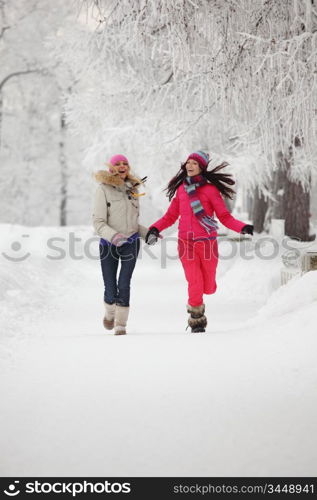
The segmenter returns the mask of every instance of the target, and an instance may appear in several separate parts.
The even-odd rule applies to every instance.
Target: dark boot
[[[205,309],[205,305],[203,304],[200,306],[193,306],[187,305],[187,311],[190,315],[188,319],[188,324],[191,328],[191,332],[194,333],[205,332],[205,329],[207,325],[207,319],[205,315],[204,316]]]

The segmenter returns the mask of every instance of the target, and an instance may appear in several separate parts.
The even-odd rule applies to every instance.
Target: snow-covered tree
[[[75,192],[76,200],[71,198],[74,187],[71,178],[79,178],[78,171],[80,145],[70,137],[65,127],[64,110],[65,96],[70,86],[70,78],[61,79],[58,65],[49,52],[46,41],[49,36],[56,37],[59,29],[70,16],[77,23],[71,7],[59,1],[53,4],[46,0],[13,0],[9,2],[4,0],[0,3],[0,54],[2,63],[0,70],[0,150],[2,175],[0,207],[2,221],[6,221],[27,224],[66,224],[71,210],[77,211],[80,203],[85,209],[88,215],[80,220],[89,221],[89,193]]]
[[[317,154],[315,137],[316,131],[316,0],[288,0],[281,2],[270,0],[230,0],[226,2],[206,0],[124,0],[117,2],[106,0],[83,0],[78,4],[82,14],[86,12],[90,27],[95,25],[84,48],[81,40],[72,40],[72,65],[79,68],[82,82],[68,104],[69,118],[80,135],[86,126],[87,145],[94,159],[107,145],[125,144],[128,136],[135,152],[142,144],[141,137],[146,139],[145,151],[151,150],[150,158],[162,157],[162,147],[167,158],[176,147],[180,157],[187,150],[197,129],[209,130],[206,145],[213,152],[215,148],[215,135],[222,135],[223,139],[219,152],[242,158],[256,154],[253,160],[236,174],[242,186],[272,191],[271,178],[275,171],[282,168],[289,182],[298,185],[297,196],[303,197],[314,179]],[[307,229],[298,229],[292,212],[292,236],[307,237]],[[90,124],[98,124],[98,134],[91,133]],[[266,163],[264,169],[254,167],[259,160]],[[219,122],[226,123],[225,135],[219,128]],[[298,207],[294,199],[290,207]],[[275,192],[271,201],[277,203]],[[295,141],[300,141],[300,147],[295,147]]]

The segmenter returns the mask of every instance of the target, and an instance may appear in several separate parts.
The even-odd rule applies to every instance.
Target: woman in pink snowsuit
[[[177,174],[168,184],[167,191],[171,204],[163,217],[151,225],[146,237],[146,243],[151,244],[156,243],[160,232],[173,224],[180,216],[178,231],[178,251],[188,284],[188,298],[187,311],[190,315],[187,321],[193,332],[204,332],[207,325],[203,300],[203,294],[213,294],[216,290],[216,270],[218,262],[217,224],[213,217],[214,212],[223,225],[237,232],[253,234],[253,226],[247,224],[234,218],[228,210],[221,195],[232,198],[234,191],[227,184],[234,185],[231,174],[217,173],[228,164],[223,163],[211,171],[207,171],[209,160],[208,155],[200,150],[190,155]]]

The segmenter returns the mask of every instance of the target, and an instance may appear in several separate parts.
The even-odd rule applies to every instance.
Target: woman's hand
[[[156,243],[157,243],[158,238],[161,237],[157,228],[156,227],[152,227],[147,233],[145,237],[145,242],[149,245],[153,245]]]
[[[117,233],[112,237],[111,242],[112,244],[118,247],[122,246],[123,244],[127,243],[129,237],[121,233]]]
[[[253,235],[254,226],[252,225],[248,225],[248,224],[244,226],[241,231],[242,234],[248,234]]]

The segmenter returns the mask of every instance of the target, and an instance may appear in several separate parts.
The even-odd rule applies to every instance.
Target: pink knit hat
[[[121,161],[129,163],[128,159],[123,155],[119,154],[112,156],[109,161],[109,163],[113,166],[115,166],[115,164]]]
[[[208,165],[209,161],[209,155],[206,153],[202,151],[196,151],[188,156],[186,162],[190,159],[192,159],[198,162],[200,166],[204,169],[206,169]]]

